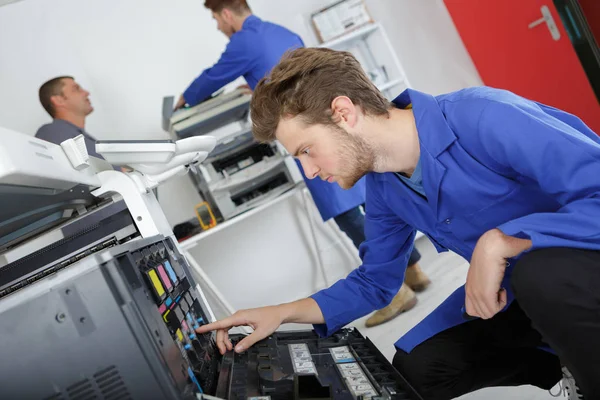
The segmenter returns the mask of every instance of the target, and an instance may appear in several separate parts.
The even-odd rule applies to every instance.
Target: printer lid
[[[102,160],[90,157],[90,167],[79,171],[74,169],[61,146],[24,134],[0,127],[0,203],[0,253],[11,246],[44,231],[48,230],[77,215],[77,210],[97,204],[100,200],[92,196],[90,192],[101,185],[96,172],[112,167]]]
[[[96,142],[96,151],[103,156],[104,160],[88,156],[85,145],[76,144],[78,137],[58,145],[24,134],[0,127],[0,223],[0,255],[8,248],[54,227],[107,200],[92,195],[93,191],[103,187],[98,173],[114,169],[113,165],[126,165],[134,169],[134,173],[149,179],[133,180],[145,184],[157,185],[189,166],[202,161],[216,145],[216,139],[210,136],[187,138],[176,142],[169,140],[109,140]]]
[[[244,89],[237,89],[228,93],[218,95],[207,100],[193,107],[172,111],[174,98],[170,97],[163,97],[163,129],[169,132],[173,132],[177,137],[182,138],[198,135],[204,135],[232,123],[246,120],[249,112],[250,102],[252,96]]]
[[[178,110],[174,110],[175,104],[175,96],[163,96],[162,113],[162,127],[165,132],[169,133],[171,129],[171,119],[175,113],[181,113],[185,110],[187,110],[190,108],[185,108]],[[225,88],[223,87],[213,93],[209,97],[202,101],[199,105],[204,103],[224,93]]]

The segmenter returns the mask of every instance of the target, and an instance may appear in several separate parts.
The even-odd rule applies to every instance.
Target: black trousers
[[[545,389],[551,389],[562,377],[561,365],[569,368],[586,399],[600,399],[600,252],[565,248],[553,248],[533,251],[524,255],[514,268],[511,280],[516,299],[507,310],[488,320],[476,319],[440,333],[416,347],[409,353],[398,350],[392,363],[426,399],[451,399],[482,388],[496,386],[515,386],[529,384]],[[539,348],[547,344],[555,351],[555,355]]]

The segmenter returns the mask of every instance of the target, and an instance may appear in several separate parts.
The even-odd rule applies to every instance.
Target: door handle
[[[544,5],[540,8],[541,10],[542,17],[532,22],[528,26],[530,30],[545,22],[551,34],[552,38],[556,41],[560,40],[561,35],[557,25],[556,24],[550,10],[548,6]]]

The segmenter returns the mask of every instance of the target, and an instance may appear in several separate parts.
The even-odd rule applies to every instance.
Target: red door
[[[558,14],[551,0],[444,0],[465,45],[485,85],[506,89],[533,100],[559,108],[578,116],[596,132],[600,135],[600,106]]]

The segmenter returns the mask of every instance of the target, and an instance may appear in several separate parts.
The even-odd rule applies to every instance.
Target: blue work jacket
[[[251,14],[244,22],[241,30],[232,35],[228,44],[217,63],[211,67],[203,71],[201,75],[193,81],[183,94],[187,103],[193,106],[206,99],[213,93],[242,75],[252,90],[258,83],[279,61],[286,51],[304,46],[302,39],[296,34],[281,26],[264,21]],[[311,180],[306,178],[301,168],[303,177],[323,220],[327,220],[364,203],[366,185],[364,179],[353,188],[349,190],[342,190],[337,183],[329,183],[318,178]]]
[[[217,63],[202,72],[182,94],[189,105],[193,106],[208,98],[211,94],[238,78],[242,75],[253,91],[260,80],[266,76],[288,50],[304,46],[302,39],[296,34],[279,25],[264,21],[253,15],[249,15],[245,20],[240,31],[234,33]]]
[[[314,326],[319,334],[328,335],[350,322],[388,304],[399,289],[403,281],[416,230],[425,233],[439,251],[451,250],[470,261],[477,240],[486,231],[496,228],[511,236],[532,239],[532,250],[551,247],[565,247],[600,250],[600,138],[578,118],[554,108],[527,100],[509,92],[485,87],[477,87],[435,97],[409,89],[394,100],[395,106],[403,108],[412,103],[420,144],[420,157],[425,198],[415,193],[393,173],[371,173],[367,175],[366,219],[365,225],[366,241],[359,247],[363,265],[332,286],[313,295],[325,318],[325,324]],[[442,331],[465,322],[461,311],[465,301],[465,290],[463,285],[421,322],[395,343],[396,347],[408,352],[425,340]],[[501,287],[507,288],[509,304],[515,299],[510,287],[510,275],[517,259],[511,259]]]

